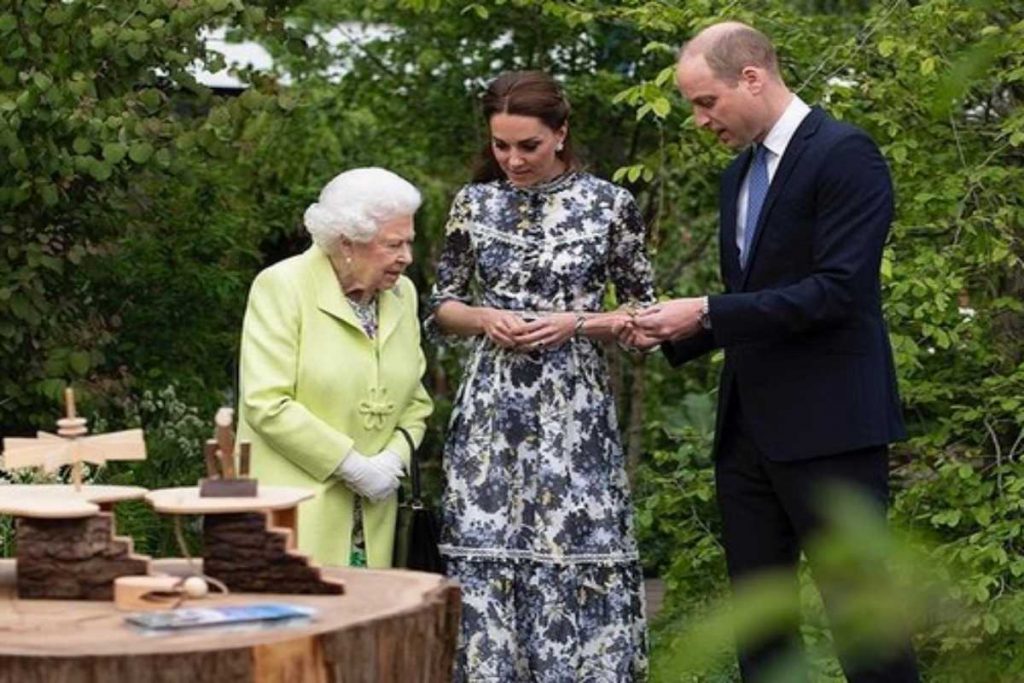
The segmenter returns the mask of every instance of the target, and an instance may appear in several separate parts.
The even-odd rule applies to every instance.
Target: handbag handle
[[[410,460],[409,469],[412,494],[412,503],[415,505],[421,505],[421,484],[419,464],[415,444],[411,436],[405,428],[399,426],[395,429],[403,436],[407,443],[410,451]]]

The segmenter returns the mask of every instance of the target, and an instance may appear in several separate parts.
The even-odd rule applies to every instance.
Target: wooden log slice
[[[236,683],[449,683],[460,616],[458,586],[440,576],[417,572],[330,568],[323,570],[328,577],[345,582],[349,590],[342,596],[292,595],[258,596],[235,594],[188,603],[192,606],[218,604],[248,604],[265,601],[288,602],[317,608],[319,615],[315,621],[269,628],[231,629],[213,627],[155,636],[129,628],[111,603],[54,601],[13,602],[14,566],[10,560],[0,560],[0,676],[0,683],[142,683]],[[154,571],[182,574],[190,572],[182,560],[155,560]]]

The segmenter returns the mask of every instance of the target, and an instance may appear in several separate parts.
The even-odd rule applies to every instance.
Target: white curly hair
[[[368,242],[375,236],[381,223],[403,216],[412,216],[420,206],[422,201],[421,193],[410,183],[393,172],[377,167],[350,169],[336,176],[321,189],[318,201],[310,205],[304,213],[304,225],[315,243],[326,251],[332,250],[340,238],[347,238],[355,242]]]

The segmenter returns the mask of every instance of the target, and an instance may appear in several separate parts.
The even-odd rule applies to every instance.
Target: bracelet
[[[576,337],[580,336],[580,334],[587,319],[584,315],[580,314],[576,314],[576,320],[573,332],[573,336]]]

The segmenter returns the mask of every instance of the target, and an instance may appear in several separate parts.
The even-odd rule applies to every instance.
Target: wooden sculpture
[[[234,459],[234,433],[230,430],[234,412],[223,407],[215,417],[215,437],[207,442],[204,452],[208,477],[200,481],[200,486],[157,490],[147,494],[146,499],[158,513],[180,515],[203,515],[203,574],[219,581],[235,592],[313,594],[340,594],[345,591],[342,582],[323,577],[320,568],[297,550],[298,504],[315,494],[305,489],[276,486],[257,486],[256,480],[249,478],[249,452],[247,443],[239,444],[240,462],[236,471]]]
[[[204,454],[207,472],[207,478],[200,480],[200,497],[256,497],[258,490],[258,481],[249,477],[250,445],[247,441],[239,444],[240,463],[235,467],[235,437],[232,429],[233,419],[233,409],[223,407],[217,411],[214,419],[215,423],[214,438],[207,441],[204,447]]]
[[[77,416],[73,390],[69,386],[65,391],[66,417],[57,420],[57,435],[39,431],[36,438],[4,438],[4,468],[41,467],[50,474],[62,465],[71,465],[72,481],[76,491],[80,491],[82,484],[82,461],[100,465],[111,460],[143,460],[146,456],[145,444],[141,428],[88,437],[87,420]]]
[[[82,485],[81,462],[101,464],[111,460],[136,460],[146,458],[142,429],[87,437],[86,420],[76,416],[73,390],[65,390],[66,416],[58,421],[57,435],[40,432],[36,438],[4,438],[4,462],[6,468],[39,467],[51,472],[63,465],[71,465],[73,485],[22,484],[0,486],[0,513],[16,517],[17,594],[21,598],[108,600],[113,598],[113,581],[120,576],[146,574],[150,557],[134,554],[132,538],[116,536],[112,505],[119,501],[143,498],[147,490],[138,487]]]

